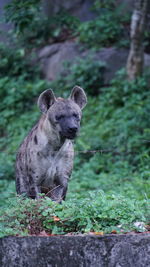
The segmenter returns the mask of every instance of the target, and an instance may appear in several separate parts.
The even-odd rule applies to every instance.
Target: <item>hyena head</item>
[[[84,90],[78,86],[75,86],[72,91],[70,97],[67,99],[60,98],[56,98],[52,90],[50,89],[47,90],[42,93],[39,97],[38,101],[38,105],[41,111],[45,114],[46,114],[47,118],[51,125],[56,131],[60,136],[60,138],[65,139],[65,138],[70,139],[74,139],[79,131],[82,112],[81,111],[87,103],[87,99]]]

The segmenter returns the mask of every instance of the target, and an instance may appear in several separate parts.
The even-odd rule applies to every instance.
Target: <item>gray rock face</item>
[[[90,50],[83,50],[80,44],[77,44],[73,41],[65,41],[67,42],[58,43],[47,46],[41,49],[38,53],[38,57],[43,75],[43,77],[47,79],[48,80],[54,80],[56,79],[58,75],[62,73],[64,69],[64,67],[63,63],[66,61],[70,62],[73,64],[78,57],[83,58],[87,57],[91,54]],[[109,84],[110,80],[114,78],[116,72],[122,68],[126,66],[127,59],[129,51],[129,50],[125,49],[121,49],[113,47],[109,47],[111,48],[104,48],[97,52],[93,53],[92,52],[94,60],[102,61],[106,63],[106,67],[104,71],[104,83],[105,85]],[[145,67],[150,67],[150,55],[146,54],[145,55]]]
[[[7,39],[6,35],[9,30],[12,29],[12,24],[8,24],[1,21],[0,24],[0,37],[0,42],[6,42],[7,40]],[[0,3],[0,18],[3,19],[4,19],[4,6],[8,4],[10,4],[8,3],[12,0],[1,0]],[[1,32],[1,31],[5,31],[3,32]]]
[[[63,71],[64,67],[63,65],[64,61],[74,62],[74,59],[78,56],[80,56],[80,53],[78,45],[74,42],[70,41],[65,41],[67,42],[53,44],[45,47],[40,50],[38,54],[39,61],[41,66],[41,68],[44,78],[46,78],[48,80],[52,80],[56,79],[59,74]]]
[[[76,16],[82,21],[86,21],[92,19],[96,16],[96,13],[92,10],[93,4],[93,0],[76,0],[72,1],[68,0],[58,0],[52,1],[48,0],[44,0],[43,3],[44,10],[47,16],[50,16],[55,14],[61,11],[64,9],[72,15]]]
[[[113,47],[109,48],[104,48],[100,50],[101,51],[96,54],[96,59],[99,60],[103,61],[106,63],[106,67],[104,73],[104,83],[105,85],[109,84],[109,83],[114,77],[116,72],[122,68],[125,67],[129,51],[125,49],[120,49]]]
[[[0,243],[0,266],[3,267],[70,267],[148,267],[150,262],[150,234],[141,234],[133,235],[117,235],[95,236],[67,236],[45,237],[9,237],[1,238]]]

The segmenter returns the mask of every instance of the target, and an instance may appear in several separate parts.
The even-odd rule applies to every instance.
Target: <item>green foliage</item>
[[[114,15],[116,14],[108,14],[110,13],[102,15],[91,21],[86,22],[80,25],[79,30],[79,41],[83,43],[85,43],[86,46],[90,47],[94,47],[98,48],[112,45],[117,42],[121,35],[123,29],[120,23],[118,23],[118,18]]]
[[[79,27],[79,41],[85,44],[85,46],[92,48],[95,48],[108,47],[113,45],[116,44],[120,46],[128,46],[129,44],[129,28],[128,30],[130,23],[130,15],[131,14],[127,13],[123,16],[122,17],[123,5],[119,5],[115,3],[116,1],[112,0],[114,1],[95,1],[94,5],[96,10],[98,14],[98,16],[94,19],[93,20],[81,23]]]
[[[26,53],[24,48],[18,47],[18,44],[14,44],[14,48],[10,48],[10,46],[11,45],[7,44],[0,43],[0,78],[1,78],[5,76],[9,77],[14,77],[21,76],[21,79],[25,78],[28,79],[33,79],[33,76],[35,79],[35,76],[39,74],[39,71],[37,67],[36,66],[36,70],[31,64],[31,59],[35,57],[32,54],[28,55]]]
[[[88,150],[98,149],[109,151],[119,156],[123,159],[124,158],[136,167],[142,160],[147,162],[146,155],[149,155],[149,126],[150,122],[148,117],[149,111],[149,81],[147,77],[139,78],[133,82],[128,82],[125,78],[124,74],[120,73],[109,88],[105,88],[101,89],[101,95],[95,99],[94,98],[89,101],[88,107],[85,111],[83,118],[84,127],[81,132],[82,138],[82,143],[80,142],[78,147]],[[94,119],[90,119],[91,113]],[[94,128],[94,134],[92,133]]]
[[[122,196],[130,198],[135,198],[141,200],[145,198],[150,198],[150,181],[149,176],[150,178],[149,165],[145,166],[143,170],[141,167],[138,171],[134,171],[134,166],[131,166],[125,157],[125,155],[123,159],[122,155],[114,156],[114,153],[106,153],[108,154],[98,152],[93,156],[90,155],[90,159],[83,159],[83,154],[78,155],[78,162],[75,161],[76,168],[73,172],[72,178],[69,184],[68,200],[74,193],[76,197],[80,199],[87,196],[89,191],[98,190],[102,190],[106,193],[113,194],[113,193],[122,195]]]
[[[7,22],[12,22],[14,25],[17,33],[24,32],[25,29],[29,27],[34,22],[32,21],[36,22],[38,20],[37,16],[39,12],[40,8],[39,3],[42,1],[40,0],[30,0],[26,1],[22,0],[18,1],[19,0],[12,0],[10,3],[5,6],[5,17]]]
[[[1,221],[0,234],[1,237],[7,235],[16,235],[38,234],[44,230],[50,234],[64,234],[72,232],[78,232],[83,233],[104,231],[105,233],[110,232],[115,229],[115,230],[125,232],[135,229],[134,222],[139,221],[147,222],[146,216],[148,208],[146,201],[138,201],[134,199],[130,199],[117,195],[106,195],[103,191],[99,191],[96,193],[91,193],[89,197],[81,200],[74,199],[62,203],[62,205],[56,203],[47,198],[37,200],[23,199],[19,198],[11,199],[8,210],[6,209],[3,213],[0,220]],[[139,229],[137,230],[141,231],[143,230]]]
[[[84,58],[77,58],[75,63],[72,66],[70,63],[66,63],[65,66],[65,74],[62,74],[56,81],[52,82],[51,87],[54,88],[63,88],[68,91],[72,88],[73,88],[75,84],[79,85],[84,88],[85,88],[86,92],[90,94],[91,95],[97,95],[100,91],[100,89],[103,85],[103,74],[105,67],[105,63],[101,61],[97,61],[95,57],[91,54]]]
[[[127,5],[125,2],[118,4],[118,2],[114,0],[106,0],[102,1],[96,0],[94,3],[93,8],[97,14],[96,18],[89,21],[80,23],[78,30],[79,41],[89,48],[95,49],[99,49],[103,47],[117,46],[118,47],[129,47],[130,41],[130,33],[131,13],[126,6]],[[144,37],[143,43],[145,50],[149,52],[150,48],[150,43],[149,28],[145,28]]]
[[[5,6],[6,21],[13,23],[14,27],[14,31],[19,41],[23,43],[27,48],[40,46],[47,42],[60,41],[64,40],[67,38],[74,35],[76,32],[76,28],[78,27],[79,21],[76,17],[70,15],[67,11],[63,9],[59,12],[54,15],[47,17],[44,13],[42,4],[42,0],[34,1],[36,0],[24,1],[12,0],[9,4]]]
[[[4,179],[2,180],[0,176],[0,207],[4,207],[2,209],[4,212],[4,209],[8,207],[8,203],[10,199],[15,197],[16,194],[15,189],[15,182],[11,180],[12,181],[4,180]]]

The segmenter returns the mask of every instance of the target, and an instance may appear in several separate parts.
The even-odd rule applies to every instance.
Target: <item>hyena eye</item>
[[[66,116],[62,115],[58,115],[60,116],[56,116],[56,120],[58,121],[64,118]]]
[[[72,114],[74,118],[79,119],[79,115],[76,113],[74,113]]]

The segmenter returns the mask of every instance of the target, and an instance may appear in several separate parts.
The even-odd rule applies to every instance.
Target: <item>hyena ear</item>
[[[52,90],[50,89],[45,90],[43,93],[41,93],[38,99],[38,103],[37,103],[40,109],[43,113],[46,113],[47,111],[50,107],[51,106],[53,105],[56,100],[55,96]]]
[[[72,90],[70,97],[70,99],[74,101],[75,103],[79,105],[80,109],[83,109],[87,103],[87,99],[86,95],[84,91],[81,87],[77,86],[75,86]]]

